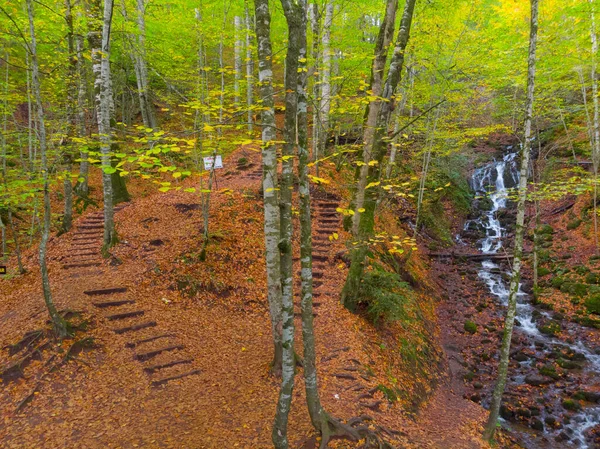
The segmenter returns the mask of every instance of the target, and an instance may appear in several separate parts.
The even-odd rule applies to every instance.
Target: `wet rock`
[[[531,421],[530,425],[532,429],[540,431],[544,431],[544,426],[543,422],[539,419],[537,418],[533,418]]]
[[[529,385],[535,386],[539,386],[548,384],[552,382],[552,379],[551,379],[547,377],[535,374],[531,374],[525,377],[525,383]]]
[[[529,360],[529,356],[522,352],[518,352],[514,355],[513,359],[519,362],[524,362],[528,360]]]
[[[571,438],[565,433],[567,432],[562,431],[555,437],[555,441],[560,442],[564,442],[569,440]]]

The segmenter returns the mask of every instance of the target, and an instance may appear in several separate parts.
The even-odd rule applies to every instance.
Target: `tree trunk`
[[[319,124],[320,126],[318,144],[317,157],[321,157],[324,153],[330,126],[331,92],[332,56],[330,45],[331,37],[331,29],[333,20],[334,6],[333,1],[329,1],[326,6],[323,26],[322,39],[322,52],[321,59],[322,63],[321,88],[319,106]]]
[[[41,96],[41,91],[39,75],[39,67],[37,57],[37,47],[34,20],[33,0],[26,0],[29,23],[30,39],[29,50],[31,54],[32,90],[35,100],[38,118],[38,135],[40,148],[41,162],[41,168],[43,179],[44,205],[44,222],[41,240],[39,250],[40,268],[42,280],[42,285],[45,303],[51,319],[56,336],[61,339],[67,336],[67,323],[58,312],[53,301],[49,279],[46,259],[47,247],[51,224],[51,211],[47,154],[47,146],[43,104]]]
[[[497,383],[494,390],[490,407],[490,414],[483,435],[486,440],[492,440],[497,424],[502,398],[506,383],[512,334],[517,305],[517,297],[521,272],[523,245],[525,211],[527,196],[528,173],[531,147],[531,133],[534,97],[538,19],[538,0],[531,0],[531,18],[528,62],[527,93],[525,112],[524,134],[518,192],[516,225],[514,249],[514,255],[507,310],[501,347]]]
[[[252,133],[253,129],[253,110],[252,112],[254,101],[254,65],[252,49],[252,37],[251,30],[253,29],[251,16],[249,12],[247,0],[245,2],[245,15],[246,37],[246,83],[247,105],[247,118],[248,134]]]
[[[145,0],[137,0],[137,19],[138,33],[137,40],[138,46],[136,54],[136,58],[138,62],[139,72],[141,80],[140,84],[142,88],[141,93],[141,98],[145,105],[148,123],[148,127],[155,129],[158,127],[153,104],[151,98],[151,90],[149,84],[147,62],[146,39],[146,25],[145,20],[146,4]]]
[[[368,252],[368,238],[374,233],[375,211],[379,196],[379,191],[377,187],[380,177],[383,159],[387,151],[387,144],[388,128],[394,108],[393,96],[400,81],[404,62],[405,50],[409,40],[411,24],[416,0],[407,0],[405,6],[392,58],[383,90],[381,96],[385,101],[376,101],[374,106],[378,112],[374,122],[371,118],[371,104],[368,113],[370,123],[374,125],[370,132],[369,122],[365,131],[365,153],[363,161],[368,161],[361,168],[361,174],[358,185],[355,218],[353,229],[357,244],[352,252],[350,269],[342,293],[341,302],[350,310],[356,310],[358,298],[357,296],[364,269],[365,260]],[[384,57],[376,55],[376,60]],[[373,185],[367,190],[369,184]],[[383,36],[378,39],[383,41]]]
[[[234,52],[234,105],[236,112],[240,105],[240,83],[242,75],[242,52],[243,44],[241,38],[241,25],[242,21],[240,16],[234,16],[234,31],[235,35]]]
[[[67,98],[66,111],[67,129],[65,143],[67,149],[64,156],[65,161],[64,178],[64,213],[61,232],[66,233],[71,229],[73,218],[73,186],[71,177],[72,163],[72,141],[77,132],[77,122],[75,111],[77,92],[77,67],[78,63],[76,57],[74,29],[72,12],[71,7],[71,0],[65,0],[65,19],[67,26],[67,34],[68,56],[69,64],[67,78]]]
[[[104,212],[104,228],[103,249],[104,253],[117,242],[114,220],[113,188],[111,174],[113,169],[111,162],[111,137],[112,132],[110,120],[111,116],[111,101],[112,91],[110,79],[110,38],[114,1],[110,0],[104,0],[104,5],[101,40],[94,38],[92,42],[95,46],[99,43],[100,47],[92,46],[92,60],[95,77],[95,95],[96,111],[98,122],[98,132],[100,136],[101,164],[102,169]],[[96,4],[95,10],[100,6]]]
[[[87,83],[85,65],[85,61],[83,57],[83,37],[79,35],[76,38],[77,66],[78,77],[77,112],[78,132],[81,137],[86,136],[85,107],[87,101],[86,96],[86,90]],[[89,195],[89,187],[88,183],[89,169],[88,152],[83,150],[80,153],[81,158],[78,181],[76,187],[76,192],[80,195],[86,197]]]
[[[291,405],[295,371],[293,286],[292,247],[293,224],[292,219],[293,164],[294,148],[297,136],[296,132],[298,107],[298,73],[302,35],[307,31],[301,27],[306,25],[306,0],[281,0],[288,27],[288,45],[286,59],[285,94],[285,110],[284,141],[282,152],[282,176],[280,197],[281,201],[281,239],[280,243],[282,283],[282,314],[283,330],[282,339],[283,349],[282,380],[280,392],[272,434],[272,439],[276,449],[287,449],[289,445],[287,434],[288,417]]]
[[[15,253],[17,260],[18,270],[19,274],[24,274],[26,270],[24,268],[22,261],[20,246],[18,235],[18,233],[15,228],[12,216],[12,213],[9,209],[8,214],[8,224],[14,239],[15,243]]]
[[[312,100],[313,117],[312,118],[312,155],[315,162],[315,174],[319,177],[319,149],[321,130],[320,97],[321,99],[321,57],[320,50],[321,28],[321,16],[317,2],[311,4],[310,13],[310,18],[312,34],[313,79]]]
[[[395,22],[398,4],[398,0],[387,0],[385,16],[380,28],[375,50],[375,56],[372,67],[370,89],[372,93],[373,100],[369,103],[367,111],[365,127],[363,133],[363,144],[364,146],[362,151],[363,163],[359,170],[359,178],[355,195],[355,213],[353,217],[352,233],[355,239],[358,237],[358,229],[361,212],[364,202],[365,188],[367,184],[368,167],[368,162],[371,160],[378,117],[382,102],[380,98],[382,94],[384,69],[386,64],[389,46],[393,38]]]
[[[600,249],[600,245],[598,233],[597,199],[598,195],[598,168],[600,160],[600,116],[598,94],[598,84],[596,72],[597,71],[596,62],[596,58],[598,51],[598,47],[595,20],[595,0],[589,0],[591,8],[591,24],[590,31],[592,47],[591,64],[592,64],[591,75],[593,104],[594,108],[593,123],[594,146],[592,150],[592,157],[594,181],[593,198],[594,232],[594,239],[596,247],[596,254]]]
[[[282,316],[282,296],[281,267],[279,243],[281,236],[281,223],[280,219],[278,177],[277,168],[278,164],[275,144],[276,136],[272,60],[272,49],[270,33],[270,24],[271,18],[268,4],[268,0],[255,0],[255,13],[258,56],[260,96],[262,100],[261,118],[262,136],[263,147],[262,147],[264,214],[265,253],[267,274],[268,299],[269,305],[274,348],[274,354],[272,368],[274,373],[281,374],[283,353],[282,338],[283,325]]]

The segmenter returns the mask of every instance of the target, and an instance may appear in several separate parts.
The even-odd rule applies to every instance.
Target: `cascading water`
[[[478,197],[489,198],[489,205],[479,218],[466,222],[465,230],[477,230],[482,233],[486,235],[477,242],[482,253],[491,255],[500,254],[503,250],[503,239],[506,234],[499,217],[508,207],[508,190],[518,184],[519,174],[517,163],[517,151],[512,147],[506,147],[507,151],[502,160],[494,161],[474,171],[472,179],[472,187]],[[534,316],[534,308],[529,300],[528,295],[522,291],[520,285],[517,300],[517,308],[516,331],[526,336],[531,348],[540,354],[540,358],[552,358],[552,352],[561,347],[583,355],[586,361],[581,371],[580,380],[593,385],[600,383],[600,356],[589,350],[579,339],[577,328],[568,329],[569,336],[567,340],[576,342],[571,344],[540,332]],[[585,437],[586,430],[600,425],[600,407],[588,407],[571,417],[562,429],[552,430],[545,428],[545,434],[556,441],[553,437],[562,432],[568,438],[565,447],[591,448]],[[482,262],[478,275],[501,304],[507,306],[509,291],[507,283],[509,272],[490,259]],[[531,359],[518,363],[523,372],[512,373],[508,388],[512,384],[522,384],[525,379],[526,368],[531,368]],[[530,440],[530,447],[547,447],[547,443],[540,445]],[[549,317],[548,311],[537,312],[544,317]],[[540,417],[544,420],[548,415],[544,409]],[[560,393],[553,396],[560,397]]]

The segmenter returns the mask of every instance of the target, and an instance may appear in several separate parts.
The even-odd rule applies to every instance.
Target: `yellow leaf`
[[[360,208],[359,207],[358,212],[361,213],[365,212],[365,208]]]

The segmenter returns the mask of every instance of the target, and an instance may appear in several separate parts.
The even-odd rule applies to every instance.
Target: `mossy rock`
[[[539,372],[540,374],[551,378],[555,380],[557,380],[560,376],[557,372],[555,367],[552,365],[545,365],[539,368]]]
[[[539,251],[538,249],[538,258],[541,263],[548,262],[550,259],[550,253],[548,250],[544,250],[540,249]]]
[[[593,314],[600,315],[600,294],[596,294],[596,295],[591,296],[585,300],[585,305],[588,311]]]
[[[561,358],[557,360],[557,364],[562,368],[571,370],[572,369],[580,369],[584,366],[581,363],[574,361]]]
[[[541,277],[545,276],[551,273],[551,272],[552,271],[545,267],[538,267],[537,272],[538,276]]]
[[[581,405],[578,401],[571,399],[564,399],[562,403],[563,408],[570,411],[577,411],[581,409]]]
[[[567,229],[569,230],[573,230],[577,228],[581,225],[582,221],[581,219],[574,219],[567,224]]]
[[[540,332],[546,335],[555,336],[559,334],[561,330],[561,327],[559,323],[555,321],[549,321],[549,322],[539,327]]]
[[[600,275],[597,273],[591,272],[587,274],[585,279],[587,284],[600,284]]]
[[[567,293],[573,296],[578,297],[582,297],[587,294],[588,290],[587,286],[584,284],[573,282],[566,282],[562,284],[560,289],[562,292]]]
[[[550,235],[554,234],[555,231],[554,230],[549,224],[543,224],[537,228],[536,232],[540,235]]]
[[[590,268],[584,265],[576,265],[578,266],[574,266],[573,269],[576,273],[582,276],[583,276],[590,272]]]
[[[471,334],[475,334],[477,332],[477,328],[478,328],[477,324],[472,321],[468,320],[464,323],[464,330],[469,333]]]
[[[551,281],[552,286],[557,289],[561,289],[562,285],[565,283],[565,279],[561,276],[555,276]]]

